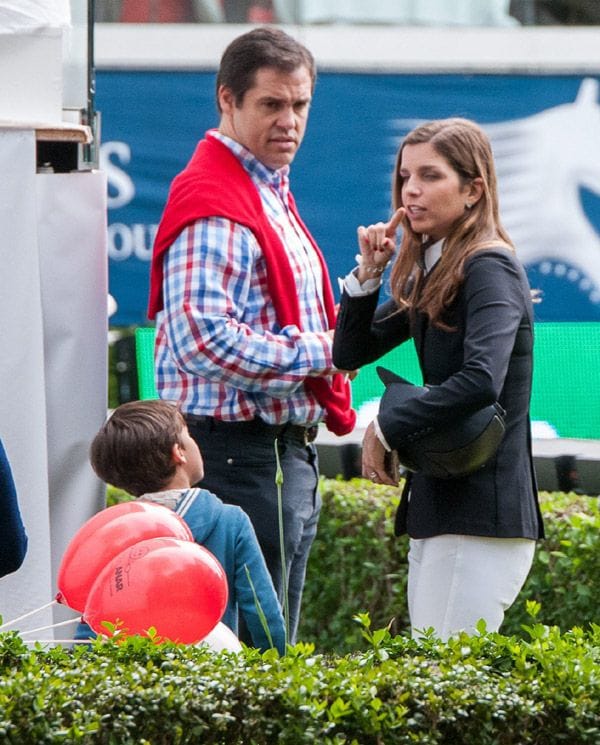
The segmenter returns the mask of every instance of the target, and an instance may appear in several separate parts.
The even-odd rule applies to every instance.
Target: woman
[[[395,399],[391,387],[383,397],[377,418],[366,430],[363,445],[363,474],[378,483],[397,484],[385,454],[419,438],[419,434],[447,426],[459,418],[497,402],[506,411],[504,436],[495,454],[484,466],[466,476],[441,480],[418,471],[407,478],[396,520],[396,534],[409,534],[408,604],[413,636],[430,627],[444,640],[462,630],[473,632],[482,617],[490,630],[497,630],[525,581],[533,559],[535,540],[543,536],[531,450],[529,408],[532,374],[533,316],[530,288],[509,237],[500,224],[495,170],[489,140],[475,123],[457,118],[427,123],[410,132],[400,147],[393,179],[394,215],[389,222],[358,228],[359,265],[346,279],[334,338],[333,361],[339,369],[354,369],[373,361],[412,337],[415,345],[428,395],[403,402]],[[391,274],[392,299],[377,306],[382,273],[395,252],[395,231],[402,224],[402,241]]]

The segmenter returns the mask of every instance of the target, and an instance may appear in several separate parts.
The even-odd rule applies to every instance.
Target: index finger
[[[386,235],[389,236],[393,235],[404,217],[405,213],[405,208],[401,207],[396,210],[396,211],[388,223],[386,229]]]

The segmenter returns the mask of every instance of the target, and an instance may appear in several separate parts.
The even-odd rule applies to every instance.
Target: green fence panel
[[[531,406],[531,416],[533,420],[547,421],[554,427],[560,437],[590,439],[600,439],[600,322],[546,322],[536,324],[535,331],[533,391]]]
[[[154,351],[155,331],[155,327],[139,327],[135,329],[136,352],[136,359],[138,375],[138,388],[140,400],[153,399],[158,398],[156,387],[154,367]]]
[[[534,370],[531,410],[531,420],[548,422],[556,431],[559,437],[582,439],[600,439],[600,322],[544,322],[535,325]],[[421,384],[422,380],[414,346],[410,341],[394,350],[380,360],[361,369],[352,384],[354,406],[358,409],[364,404],[380,397],[383,391],[383,386],[376,373],[376,365],[385,366],[414,383]]]
[[[535,324],[534,373],[531,412],[531,420],[548,422],[562,438],[600,439],[600,322],[547,322]],[[363,405],[380,398],[383,392],[383,385],[375,372],[378,365],[386,367],[416,384],[421,384],[422,380],[414,345],[409,342],[390,352],[375,363],[362,367],[352,384],[353,404],[357,411]],[[155,329],[151,327],[141,327],[136,330],[136,353],[140,399],[157,398],[153,356]]]

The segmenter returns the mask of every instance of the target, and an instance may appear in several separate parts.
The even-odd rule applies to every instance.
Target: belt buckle
[[[304,445],[306,446],[314,442],[317,436],[318,432],[318,425],[312,425],[304,429]]]

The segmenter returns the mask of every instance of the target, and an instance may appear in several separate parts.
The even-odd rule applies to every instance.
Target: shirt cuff
[[[378,439],[384,447],[387,452],[391,452],[392,449],[387,442],[381,430],[377,417],[375,417],[373,421],[374,429],[376,435]]]
[[[369,295],[378,290],[382,283],[381,277],[370,278],[361,284],[356,275],[359,268],[356,268],[343,278],[343,288],[350,297],[357,297]]]

